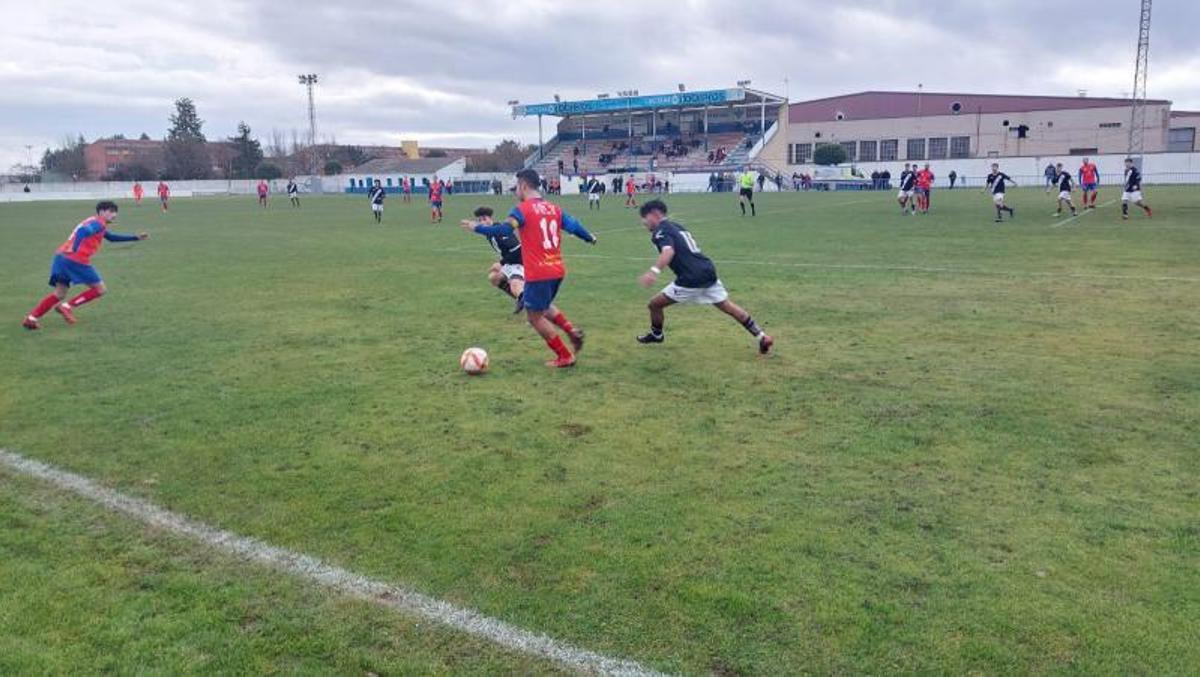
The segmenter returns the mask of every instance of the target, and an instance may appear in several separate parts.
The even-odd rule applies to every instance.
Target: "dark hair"
[[[116,202],[104,200],[106,201],[101,201],[96,204],[96,213],[103,211],[112,211],[116,212],[120,210]]]
[[[486,206],[482,206],[477,208],[474,212],[474,216],[478,218],[487,217],[493,216],[494,212],[492,208]]]
[[[532,169],[524,169],[517,172],[516,175],[517,180],[524,183],[532,188],[536,189],[540,187],[541,183],[541,178],[536,170]]]
[[[1128,163],[1133,163],[1134,161],[1135,160],[1131,157],[1127,157],[1124,161]]]
[[[653,199],[640,206],[639,213],[643,218],[653,211],[657,211],[664,215],[664,216],[668,214],[668,209],[666,204],[661,200]]]

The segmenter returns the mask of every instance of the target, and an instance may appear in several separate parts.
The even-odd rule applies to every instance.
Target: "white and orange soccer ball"
[[[460,357],[460,366],[467,374],[474,375],[479,375],[484,373],[488,370],[489,360],[488,353],[481,348],[476,347],[472,347],[465,350]]]

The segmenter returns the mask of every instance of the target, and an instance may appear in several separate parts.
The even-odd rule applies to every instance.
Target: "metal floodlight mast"
[[[316,114],[315,107],[314,88],[318,81],[318,74],[300,74],[298,78],[299,83],[306,86],[308,98],[308,111],[310,127],[309,134],[311,158],[311,170],[314,175],[317,174],[317,162],[316,141],[317,137],[316,128]]]
[[[1144,150],[1144,138],[1146,114],[1148,58],[1152,0],[1141,0],[1137,52],[1135,63],[1134,85],[1131,104],[1131,115],[1128,146],[1128,153],[1130,157],[1140,158]]]

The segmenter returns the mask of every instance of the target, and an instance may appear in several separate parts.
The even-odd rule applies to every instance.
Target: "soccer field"
[[[561,307],[589,336],[577,369],[548,371],[549,351],[484,276],[494,257],[483,238],[456,227],[478,202],[507,213],[508,198],[449,196],[445,224],[430,225],[425,205],[390,199],[383,227],[375,225],[364,198],[311,197],[296,211],[279,195],[265,212],[250,197],[176,200],[169,214],[123,201],[116,232],[150,231],[149,242],[107,245],[95,260],[111,294],[81,309],[70,328],[51,312],[39,332],[25,332],[19,321],[45,291],[51,253],[92,207],[84,202],[0,204],[0,445],[197,520],[453,603],[568,644],[665,672],[729,674],[931,672],[1188,673],[1200,663],[1200,196],[1194,188],[1147,187],[1156,217],[1121,221],[1114,188],[1101,191],[1103,208],[1072,220],[1052,218],[1053,197],[1032,189],[1011,192],[1017,220],[994,225],[990,198],[975,190],[937,191],[929,216],[901,217],[892,193],[759,195],[757,218],[741,218],[733,196],[670,196],[671,215],[691,229],[731,293],[778,342],[766,359],[741,327],[711,308],[668,308],[665,344],[638,346],[651,293],[635,283],[655,257],[645,228],[611,195],[597,214],[576,196],[562,203],[600,237],[594,248],[568,236]],[[0,464],[0,673],[135,672],[544,673],[564,666],[333,591],[130,519]],[[490,351],[492,372],[476,379],[458,371],[458,354],[472,344]]]

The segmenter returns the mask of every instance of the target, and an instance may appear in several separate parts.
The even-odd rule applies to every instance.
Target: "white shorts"
[[[721,281],[717,280],[713,285],[703,288],[688,288],[679,286],[673,282],[663,289],[661,293],[677,303],[684,304],[713,304],[720,303],[728,299],[728,294]]]
[[[1069,191],[1060,191],[1058,198],[1059,200],[1070,201],[1072,198],[1072,193]]]
[[[588,197],[590,202],[599,202],[601,197],[599,193],[588,193]]]
[[[511,280],[514,278],[519,278],[524,279],[524,269],[522,264],[502,264],[500,270],[501,272],[507,280]]]
[[[1142,192],[1140,191],[1124,192],[1122,196],[1122,202],[1139,202],[1143,200]]]
[[[898,192],[897,197],[899,199],[908,199],[912,197],[914,191],[906,191],[902,190]]]
[[[384,206],[380,203],[372,203],[371,207],[373,212],[382,212]]]
[[[998,205],[1002,205],[1005,200],[1005,193],[993,193],[992,197],[994,204]]]

